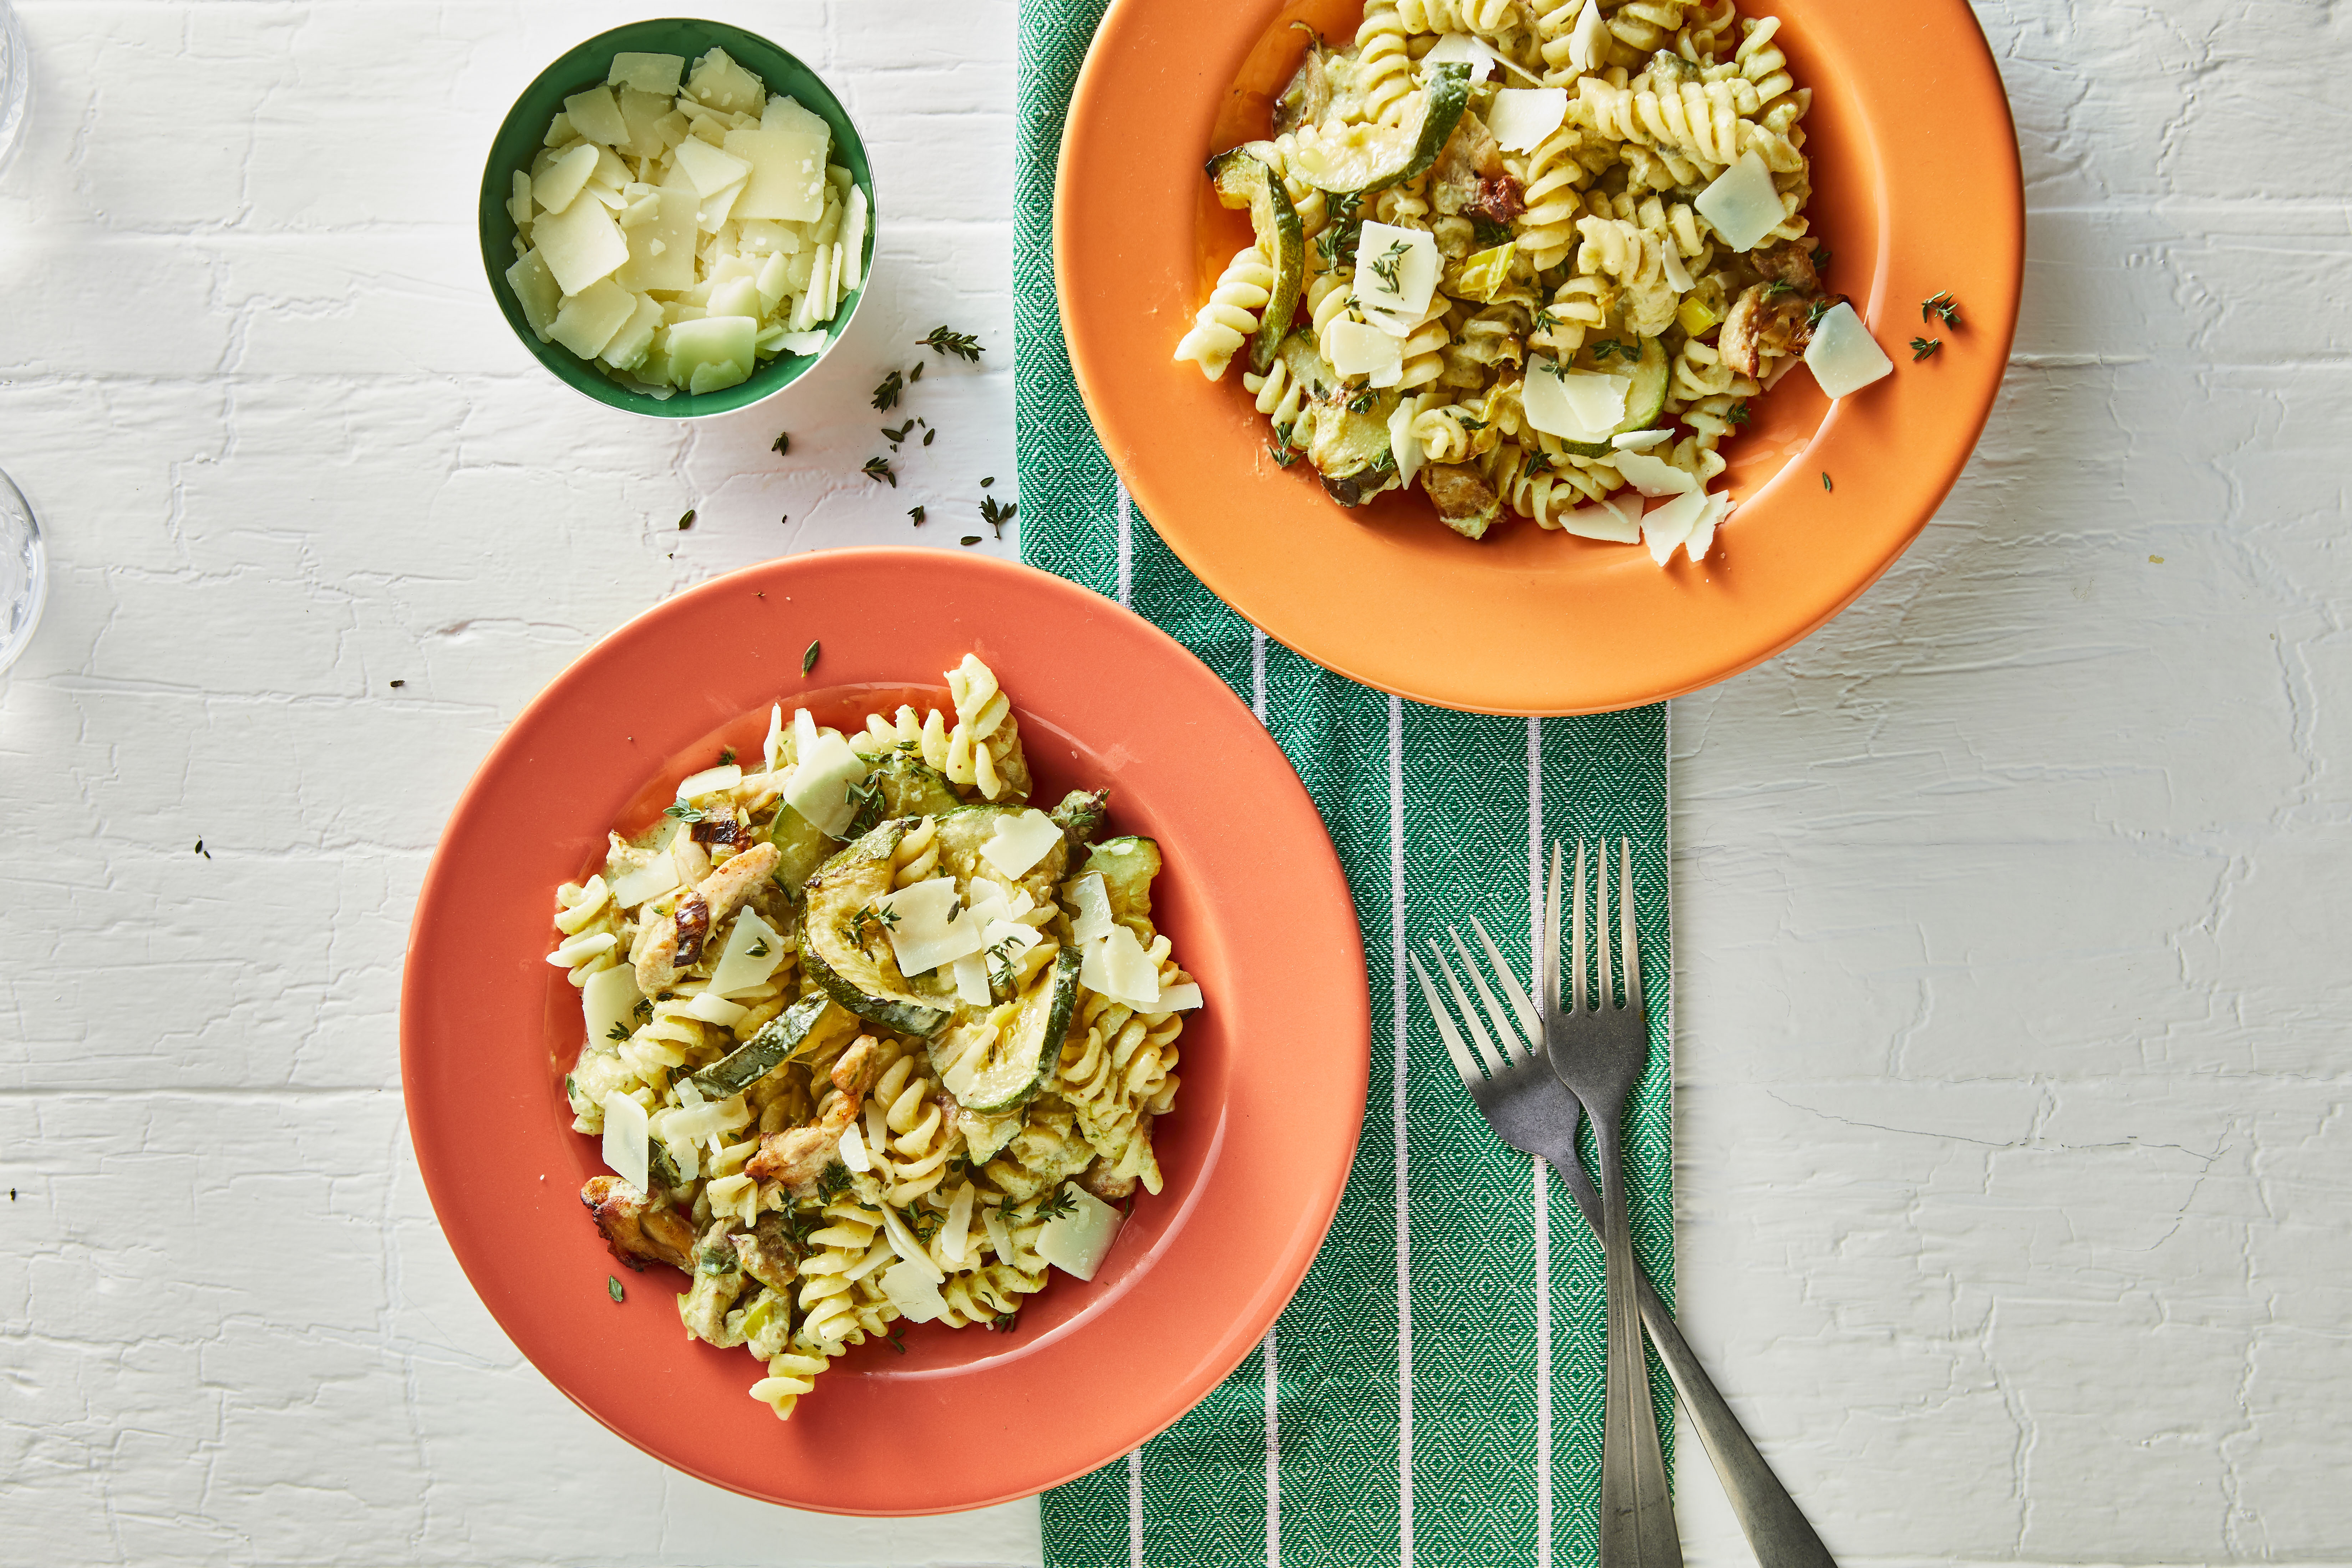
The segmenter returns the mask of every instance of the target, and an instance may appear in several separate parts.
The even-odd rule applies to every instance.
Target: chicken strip
[[[676,1211],[652,1204],[646,1195],[622,1178],[607,1175],[591,1177],[583,1185],[580,1196],[616,1260],[639,1272],[650,1262],[664,1262],[691,1273],[694,1236],[688,1220]]]
[[[764,1213],[751,1230],[737,1230],[730,1238],[743,1271],[777,1292],[787,1291],[796,1277],[802,1249],[791,1239],[782,1214]]]
[[[816,1123],[769,1134],[744,1167],[748,1174],[761,1181],[778,1180],[803,1197],[836,1157],[842,1135],[855,1120],[877,1073],[875,1060],[877,1042],[869,1036],[862,1036],[844,1051],[832,1069],[831,1081],[840,1092]]]
[[[772,843],[760,842],[736,854],[704,876],[672,915],[648,925],[633,950],[638,987],[648,997],[674,982],[681,970],[698,960],[708,939],[774,871],[780,856]]]
[[[1801,354],[1810,342],[1821,311],[1843,298],[1843,295],[1824,298],[1811,251],[1801,243],[1787,242],[1753,252],[1748,260],[1766,279],[1742,292],[1727,315],[1717,344],[1725,362],[1741,375],[1759,375],[1765,358]]]

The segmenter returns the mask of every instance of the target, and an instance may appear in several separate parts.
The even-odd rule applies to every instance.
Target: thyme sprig
[[[1408,252],[1407,243],[1402,239],[1391,243],[1387,250],[1370,263],[1370,270],[1391,293],[1402,293],[1399,271],[1400,264]]]
[[[887,372],[872,394],[872,407],[878,412],[887,411],[898,405],[907,385],[904,371],[894,369]]]
[[[1915,363],[1926,360],[1939,351],[1943,345],[1941,339],[1930,339],[1914,336],[1909,345],[1913,351]]]
[[[980,507],[982,520],[992,527],[995,538],[1003,538],[1003,525],[1013,517],[1017,510],[1017,503],[1002,503],[992,497],[984,497]]]
[[[956,333],[943,324],[919,340],[921,344],[943,355],[952,355],[976,364],[983,351],[974,334]]]
[[[1939,317],[1946,326],[1956,329],[1960,326],[1960,308],[1951,291],[1945,289],[1922,303],[1922,322]]]
[[[862,470],[869,478],[885,480],[895,489],[897,483],[896,475],[887,457],[878,455],[868,459],[862,466]]]

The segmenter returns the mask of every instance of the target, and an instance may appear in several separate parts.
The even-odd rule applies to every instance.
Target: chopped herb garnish
[[[829,1202],[847,1189],[850,1184],[850,1174],[843,1163],[836,1160],[829,1165],[818,1178],[817,1192],[821,1202]]]
[[[802,662],[802,672],[804,675],[811,672],[820,657],[821,652],[821,641],[813,640],[804,651]]]
[[[771,950],[764,939],[757,939],[748,950],[749,956],[755,957],[764,957],[770,955]]]
[[[995,478],[992,476],[985,476],[979,482],[982,488],[986,489],[992,486]]]
[[[1490,248],[1510,242],[1514,237],[1511,226],[1507,223],[1499,222],[1482,214],[1474,214],[1472,222],[1476,243],[1482,247]]]
[[[621,1303],[625,1299],[625,1291],[622,1284],[615,1276],[608,1276],[608,1293],[613,1303]]]
[[[394,679],[389,682],[390,689],[403,689],[405,685],[404,679]]]
[[[577,1092],[576,1084],[574,1075],[567,1073],[564,1079],[564,1090],[567,1100],[573,1098]]]
[[[1824,469],[1821,476],[1823,487],[1825,491],[1833,491],[1834,486],[1831,477]]]
[[[723,767],[735,764],[738,758],[738,751],[730,746],[722,747],[719,758],[719,766]]]
[[[961,546],[968,547],[976,545],[982,541],[982,535],[962,536],[959,541]]]
[[[1050,1221],[1075,1212],[1076,1206],[1075,1195],[1066,1186],[1056,1191],[1050,1199],[1040,1201],[1033,1213],[1033,1218],[1041,1220]]]
[[[903,371],[892,369],[872,392],[872,407],[877,411],[887,411],[898,405],[906,385]]]
[[[617,1042],[628,1040],[631,1032],[625,1023],[616,1022],[608,1030],[606,1038]]]
[[[899,914],[895,908],[886,907],[877,911],[869,904],[854,912],[845,927],[847,937],[855,945],[864,948],[874,931],[892,928],[898,923]]]
[[[1002,529],[1004,523],[1012,519],[1017,509],[1017,504],[1003,504],[992,497],[983,497],[980,509],[982,519],[992,527],[995,538],[1003,538]]]
[[[920,340],[921,344],[943,355],[953,355],[976,363],[982,351],[975,335],[956,333],[943,324]]]
[[[925,506],[919,505],[908,509],[908,514],[913,526],[919,527],[924,521],[927,514]]]
[[[903,1355],[906,1352],[906,1348],[899,1337],[903,1332],[903,1323],[894,1322],[883,1341],[894,1351]]]
[[[920,380],[924,371],[924,362],[918,361],[913,365],[908,372],[908,381],[909,385]]]
[[[1818,327],[1821,320],[1837,302],[1828,298],[1817,298],[1811,304],[1809,309],[1807,325],[1809,329]]]
[[[653,1005],[650,1000],[641,998],[633,1009],[638,1017],[649,1019],[653,1016]]]
[[[1826,246],[1817,246],[1811,253],[1811,259],[1817,272],[1827,270],[1832,262],[1832,253]]]
[[[1621,357],[1630,361],[1638,361],[1641,355],[1641,349],[1612,338],[1602,340],[1593,345],[1591,350],[1592,358],[1597,364],[1605,364],[1612,357]]]
[[[194,843],[192,852],[208,860],[212,858],[203,841],[200,837]]]
[[[1459,418],[1457,422],[1460,427],[1465,431],[1475,432],[1486,428],[1489,422],[1465,415]]]
[[[790,437],[787,432],[780,432],[771,449],[779,455],[787,455],[789,451]]]
[[[1349,413],[1367,413],[1378,402],[1379,392],[1367,388],[1350,397],[1346,405]]]
[[[1950,291],[1945,290],[1923,302],[1922,310],[1923,323],[1933,318],[1940,318],[1947,327],[1958,328],[1960,324],[1960,308]]]
[[[877,455],[868,459],[862,466],[862,471],[870,478],[886,480],[892,487],[896,488],[896,476],[887,458],[882,455]]]
[[[691,529],[696,520],[697,509],[689,507],[678,519],[677,526],[677,531],[687,531]]]
[[[880,432],[895,447],[902,443],[914,428],[914,422],[910,419],[895,430],[888,427],[881,427]]]
[[[1795,286],[1785,280],[1775,279],[1766,287],[1764,298],[1769,300],[1796,291]]]
[[[1279,467],[1286,468],[1296,463],[1300,454],[1282,443],[1269,442],[1267,450]]]
[[[938,433],[936,428],[927,428],[921,444],[926,447],[932,444]]]
[[[706,812],[684,801],[677,801],[665,809],[664,814],[678,821],[688,823],[698,822],[705,820]]]
[[[1725,417],[1733,425],[1745,425],[1751,417],[1751,412],[1748,403],[1744,401],[1734,404],[1727,412]]]
[[[1937,352],[1943,345],[1941,340],[1915,337],[1908,344],[1914,352],[1914,362],[1923,361]]]
[[[1013,965],[1018,952],[1015,938],[1008,936],[987,949],[987,956],[992,985],[1002,985],[1009,988],[1013,980]]]
[[[1539,308],[1533,316],[1531,325],[1534,332],[1542,333],[1553,330],[1559,325],[1559,318],[1547,308]]]
[[[1008,1312],[994,1316],[990,1322],[991,1331],[1009,1333],[1017,1328],[1017,1312]]]
[[[1409,251],[1407,242],[1399,240],[1392,243],[1387,250],[1370,263],[1370,270],[1390,292],[1402,294],[1402,290],[1398,269],[1402,260]]]

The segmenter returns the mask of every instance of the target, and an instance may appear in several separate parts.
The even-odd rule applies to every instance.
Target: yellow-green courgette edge
[[[723,1099],[740,1092],[813,1043],[813,1037],[837,1032],[842,1015],[835,1011],[833,1025],[826,1025],[826,1014],[834,1006],[830,998],[822,995],[803,998],[757,1030],[752,1037],[718,1061],[692,1075],[692,1082],[707,1099]]]
[[[1469,82],[1467,64],[1448,61],[1432,68],[1427,85],[1413,95],[1401,124],[1357,125],[1313,136],[1301,133],[1292,166],[1313,185],[1334,193],[1363,195],[1418,177],[1433,164],[1467,108]]]
[[[1276,279],[1250,346],[1251,369],[1262,374],[1269,369],[1296,314],[1305,279],[1305,240],[1302,223],[1285,187],[1267,163],[1253,153],[1239,148],[1216,155],[1206,167],[1222,205],[1249,209],[1257,246],[1268,260]]]
[[[1075,1009],[1082,956],[1077,948],[1066,946],[1057,951],[1053,967],[1042,972],[1020,1001],[1016,1016],[983,1064],[975,1069],[961,1063],[941,1066],[942,1053],[935,1042],[932,1051],[934,1063],[941,1071],[941,1082],[961,1107],[979,1113],[999,1113],[1028,1102],[1057,1067]]]
[[[923,995],[902,975],[890,953],[885,928],[874,915],[892,889],[892,852],[919,819],[898,819],[882,823],[828,860],[805,885],[806,908],[803,923],[801,958],[805,977],[850,1012],[899,1033],[926,1037],[942,1029],[950,1016],[951,998],[943,994]]]

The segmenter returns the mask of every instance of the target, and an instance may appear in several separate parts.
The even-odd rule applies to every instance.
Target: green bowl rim
[[[761,36],[728,23],[692,17],[656,17],[625,24],[584,40],[563,51],[520,91],[495,132],[485,162],[478,207],[478,232],[486,277],[494,298],[515,337],[541,365],[572,390],[607,406],[646,417],[671,419],[707,417],[748,408],[781,392],[814,368],[845,332],[871,281],[879,225],[879,209],[870,159],[855,122],[830,84],[796,55]],[[814,356],[780,355],[759,364],[745,382],[698,395],[680,392],[665,400],[631,391],[560,345],[538,340],[505,278],[517,228],[507,207],[515,164],[500,160],[499,150],[517,135],[527,135],[532,151],[543,142],[545,124],[561,108],[561,99],[589,86],[582,56],[602,55],[594,82],[604,81],[613,54],[639,50],[676,52],[646,34],[692,28],[705,33],[704,47],[688,56],[689,62],[715,44],[759,77],[772,93],[777,75],[797,71],[812,84],[822,101],[803,104],[826,120],[835,136],[836,155],[868,198],[867,225],[858,287],[847,293],[827,329],[827,343]],[[783,72],[755,57],[762,50],[783,62]],[[525,114],[526,106],[544,96],[551,105]]]

